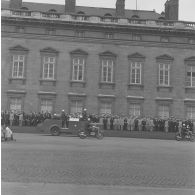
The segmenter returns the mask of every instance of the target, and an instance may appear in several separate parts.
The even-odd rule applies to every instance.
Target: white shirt
[[[5,134],[6,139],[7,138],[10,138],[12,135],[13,134],[10,128],[8,127],[6,127],[5,131],[6,129]]]

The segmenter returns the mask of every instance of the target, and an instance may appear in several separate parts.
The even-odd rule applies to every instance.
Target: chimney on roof
[[[167,0],[165,4],[165,19],[168,20],[178,20],[179,16],[178,18],[179,14],[179,0]]]
[[[70,14],[71,13],[75,13],[76,1],[77,0],[65,0],[65,13]]]
[[[119,17],[125,17],[125,0],[117,0],[116,3],[116,16]]]
[[[10,0],[9,4],[9,8],[12,9],[20,9],[22,6],[22,0]]]

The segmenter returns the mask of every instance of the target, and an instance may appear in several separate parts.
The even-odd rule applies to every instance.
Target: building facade
[[[88,112],[97,114],[108,113],[122,115],[136,115],[166,118],[172,115],[179,118],[188,118],[195,119],[195,22],[178,21],[178,0],[168,0],[165,4],[165,13],[158,14],[154,11],[136,10],[125,10],[125,0],[116,0],[116,9],[86,7],[76,6],[76,0],[66,0],[64,5],[33,3],[22,2],[22,0],[11,0],[2,2],[2,68],[2,109],[30,112],[46,112],[59,113],[63,109],[70,113],[81,112],[83,108],[87,108]]]

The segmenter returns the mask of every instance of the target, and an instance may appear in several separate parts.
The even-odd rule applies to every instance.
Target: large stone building
[[[22,0],[2,1],[2,110],[23,110],[27,112],[51,111],[57,113],[64,109],[68,112],[79,112],[82,108],[86,107],[90,113],[104,113],[167,117],[171,115],[181,118],[195,118],[195,22],[178,21],[178,0],[168,0],[165,4],[165,11],[159,14],[154,11],[136,10],[125,10],[125,0],[116,0],[116,9],[90,7],[76,6],[76,0],[66,0],[64,5],[21,2]]]

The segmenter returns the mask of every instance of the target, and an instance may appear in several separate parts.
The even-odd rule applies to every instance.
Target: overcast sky
[[[193,21],[195,22],[195,0],[179,0],[179,18],[180,20]],[[143,10],[151,10],[155,9],[157,11],[155,12],[162,13],[160,12],[164,11],[164,5],[166,1],[167,0],[137,0],[138,8],[138,9]],[[84,6],[99,7],[103,7],[114,8],[115,6],[116,0],[76,0],[78,6]],[[25,2],[38,2],[47,3],[64,4],[65,0],[22,0]],[[126,9],[135,9],[136,7],[136,0],[126,0]]]

